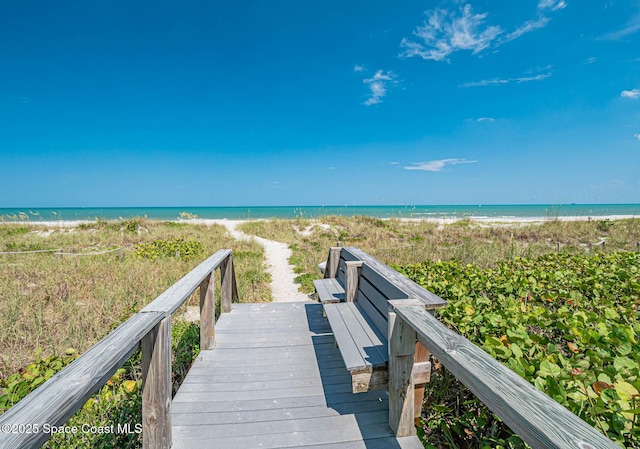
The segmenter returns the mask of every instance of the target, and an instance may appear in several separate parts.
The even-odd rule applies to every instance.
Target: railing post
[[[142,353],[142,380],[143,384],[142,401],[142,415],[143,449],[169,449],[172,444],[171,421],[171,397],[172,393],[171,376],[171,316],[169,315],[154,327],[141,341]]]
[[[414,365],[412,379],[414,383],[414,417],[417,418],[421,416],[422,408],[424,400],[426,382],[427,384],[430,380],[431,364],[429,360],[430,353],[421,343],[416,342],[415,346]]]
[[[336,247],[330,247],[329,253],[324,273],[324,278],[336,278],[339,264],[340,255],[342,248],[338,246]]]
[[[346,267],[346,275],[345,298],[345,302],[353,302],[355,298],[358,289],[361,273],[363,262],[361,261],[345,261]]]
[[[416,333],[414,329],[392,311],[389,315],[389,408],[389,425],[397,437],[412,436],[416,434],[414,422],[414,388],[412,376],[416,338]]]
[[[210,350],[214,348],[215,342],[215,295],[214,297],[215,281],[214,272],[211,272],[209,276],[200,284],[200,346],[201,350]]]
[[[231,311],[231,307],[232,301],[238,299],[237,285],[236,282],[232,256],[231,254],[220,264],[221,280],[221,313],[227,313]]]

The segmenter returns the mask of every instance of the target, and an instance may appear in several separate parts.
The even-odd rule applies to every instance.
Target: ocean
[[[557,217],[574,218],[617,216],[629,216],[640,217],[640,204],[528,204],[526,205],[429,205],[359,206],[278,206],[236,207],[153,207],[65,208],[0,208],[0,221],[42,221],[105,220],[114,220],[141,217],[156,220],[176,220],[182,218],[219,219],[313,218],[318,218],[329,215],[339,215],[346,216],[363,215],[380,218],[432,218],[521,219],[552,219]]]

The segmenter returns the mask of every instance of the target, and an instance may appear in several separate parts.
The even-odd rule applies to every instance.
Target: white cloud
[[[487,13],[477,14],[472,13],[471,5],[467,4],[458,11],[449,11],[441,9],[437,9],[426,11],[427,18],[421,26],[417,27],[413,34],[422,41],[417,42],[404,38],[401,43],[401,47],[405,50],[399,56],[407,58],[416,56],[428,60],[443,61],[453,52],[467,50],[475,54],[485,50],[498,35],[502,33],[502,29],[498,26],[488,26],[484,24]]]
[[[634,137],[639,141],[640,141],[640,133],[636,133],[635,135],[634,133]]]
[[[583,63],[586,65],[592,64],[596,62],[598,58],[596,57],[590,57]]]
[[[494,85],[502,85],[512,83],[521,83],[533,81],[540,81],[551,77],[552,73],[546,73],[533,76],[526,76],[514,78],[498,78],[488,79],[472,82],[465,83],[460,85],[459,87],[478,87]]]
[[[623,90],[620,95],[620,96],[624,98],[639,99],[640,97],[640,89],[634,89],[630,90]]]
[[[382,98],[386,96],[388,91],[387,88],[388,84],[395,84],[397,76],[393,72],[389,71],[378,70],[373,77],[364,79],[363,82],[367,85],[370,90],[370,97],[363,103],[368,106],[381,103],[382,102]]]
[[[400,163],[396,161],[393,161],[388,164],[393,165],[397,165]]]
[[[565,8],[567,5],[565,1],[563,0],[540,0],[538,4],[538,9],[550,9],[554,11]]]
[[[632,19],[628,21],[624,28],[607,34],[598,39],[605,40],[619,40],[626,36],[633,34],[640,31],[640,14],[636,14]]]
[[[354,72],[362,72],[366,70],[364,65],[360,65],[356,64],[354,67]]]
[[[435,172],[439,172],[443,170],[447,165],[455,165],[462,164],[475,163],[478,161],[456,158],[445,158],[447,159],[435,160],[427,162],[415,162],[410,166],[405,166],[404,169],[409,170],[415,170]]]
[[[481,117],[477,119],[477,122],[494,122],[495,120],[494,118],[488,117]]]
[[[518,38],[523,35],[529,32],[542,28],[548,24],[550,20],[549,18],[543,16],[535,20],[527,21],[522,25],[512,32],[507,34],[500,42],[502,44],[513,40]]]

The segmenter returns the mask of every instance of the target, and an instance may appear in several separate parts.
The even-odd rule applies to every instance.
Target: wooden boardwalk
[[[175,397],[172,406],[173,449],[196,448],[284,448],[305,447],[338,449],[381,448],[422,449],[422,445],[416,437],[395,438],[388,424],[388,392],[384,390],[353,394],[351,380],[319,303],[233,304],[231,313],[223,314],[216,324],[215,349],[201,352]]]

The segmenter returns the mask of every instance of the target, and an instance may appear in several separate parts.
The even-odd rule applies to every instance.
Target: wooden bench
[[[347,271],[347,260],[341,256],[341,247],[331,247],[327,261],[318,265],[325,278],[312,281],[314,285],[319,301],[323,304],[336,303],[345,301],[345,291]],[[348,265],[354,266],[352,263]]]
[[[357,392],[388,388],[388,340],[390,313],[396,305],[412,305],[430,309],[447,306],[445,301],[427,291],[369,255],[354,247],[339,248],[335,247],[330,249],[325,271],[325,278],[314,282],[318,296],[324,307],[324,311],[333,331],[335,340],[346,366],[352,377],[352,391]],[[421,346],[417,349],[413,374],[414,383],[422,385],[428,381],[430,370],[427,351]],[[421,402],[423,391],[418,388]]]

